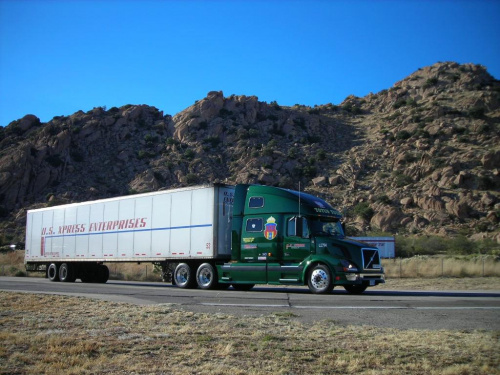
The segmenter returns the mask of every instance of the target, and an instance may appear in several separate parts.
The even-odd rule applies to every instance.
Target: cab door
[[[257,283],[274,283],[278,281],[280,275],[279,269],[283,254],[283,250],[282,215],[277,215],[266,214],[264,215],[254,215],[245,217],[244,222],[241,249],[241,261],[246,265],[240,268],[244,271],[239,277],[244,277],[244,281],[251,281]]]
[[[284,258],[283,256],[284,263],[289,264],[300,263],[311,254],[311,241],[309,228],[306,217],[301,216],[290,216],[285,219],[286,223],[286,231],[284,241]]]

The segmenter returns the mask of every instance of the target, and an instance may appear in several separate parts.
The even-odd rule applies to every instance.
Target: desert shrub
[[[232,115],[233,113],[233,112],[224,108],[221,108],[219,112],[219,117],[226,118]]]
[[[183,156],[185,159],[190,160],[194,159],[195,155],[195,151],[191,149],[187,149],[184,153]]]
[[[322,161],[326,159],[327,155],[325,151],[326,150],[321,149],[317,152],[316,156],[318,160]]]
[[[146,159],[154,157],[155,155],[154,153],[148,150],[139,150],[137,154],[137,159],[142,160],[142,159]]]
[[[395,185],[398,187],[403,187],[411,183],[412,183],[412,181],[411,177],[404,174],[398,171],[396,171],[393,173],[394,181]]]
[[[361,202],[354,207],[354,213],[355,215],[360,217],[367,221],[371,219],[374,214],[374,210],[371,208],[367,202]]]
[[[377,201],[383,204],[389,205],[390,203],[391,205],[391,200],[387,195],[383,195],[379,197],[378,197]]]
[[[411,133],[406,130],[402,130],[397,133],[395,137],[396,137],[397,140],[406,140],[410,138],[411,137]]]
[[[428,88],[434,86],[438,83],[438,78],[436,77],[431,78],[427,79],[424,85],[424,88]]]
[[[187,184],[191,185],[196,184],[197,184],[199,180],[197,175],[193,173],[191,173],[186,176],[186,180]]]
[[[179,142],[173,138],[171,137],[170,137],[166,139],[166,145],[177,145]]]
[[[53,167],[57,167],[61,166],[64,162],[62,160],[59,155],[55,154],[57,155],[51,155],[47,157],[46,158],[45,160]]]
[[[478,249],[477,247],[477,243],[473,241],[468,239],[464,235],[460,235],[456,237],[449,240],[448,247],[448,253],[453,254],[467,255],[475,253]]]
[[[468,109],[467,115],[472,118],[477,119],[483,118],[485,113],[485,109],[482,107],[474,107],[469,110]]]
[[[208,137],[203,140],[203,143],[208,144],[213,148],[217,147],[220,143],[221,141],[219,137],[214,136],[212,137]]]

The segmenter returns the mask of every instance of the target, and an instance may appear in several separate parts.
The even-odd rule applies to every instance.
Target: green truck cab
[[[363,243],[347,239],[340,221],[342,215],[324,200],[305,193],[273,187],[256,185],[236,185],[234,195],[232,226],[232,241],[231,258],[229,262],[217,264],[218,284],[230,284],[237,290],[249,290],[256,284],[295,285],[307,285],[312,293],[328,293],[336,286],[343,286],[348,292],[357,294],[365,291],[367,287],[385,282],[378,249]]]

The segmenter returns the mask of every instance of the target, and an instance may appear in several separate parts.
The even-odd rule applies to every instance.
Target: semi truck
[[[183,288],[222,289],[231,286],[237,290],[250,290],[257,284],[292,285],[307,285],[312,293],[328,293],[336,286],[342,286],[350,293],[361,294],[369,287],[385,282],[378,248],[345,237],[341,213],[324,200],[303,192],[268,186],[240,184],[235,186],[219,184],[167,190],[31,210],[27,212],[25,263],[27,271],[44,272],[50,281],[71,282],[75,281],[105,283],[109,277],[108,265],[117,262],[152,263],[160,269],[164,280]]]

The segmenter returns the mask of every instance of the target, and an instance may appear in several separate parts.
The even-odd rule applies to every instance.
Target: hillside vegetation
[[[491,76],[484,66],[446,62],[420,69],[388,89],[362,98],[351,96],[339,105],[329,104],[310,107],[299,104],[289,107],[259,101],[255,96],[226,96],[215,90],[174,117],[148,105],[126,105],[119,108],[97,107],[87,112],[79,111],[69,116],[58,116],[43,124],[35,115],[28,115],[0,129],[0,243],[23,243],[26,209],[204,183],[258,183],[295,189],[299,188],[325,198],[346,214],[351,235],[379,231],[403,234],[454,236],[500,241],[499,227],[500,207],[500,144],[499,139],[500,105],[500,82]]]

